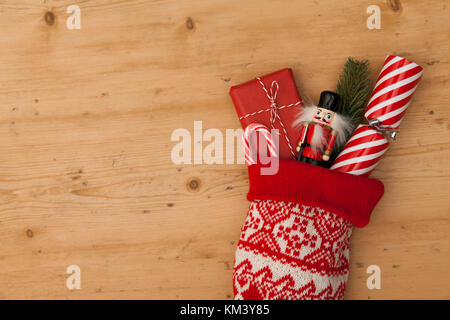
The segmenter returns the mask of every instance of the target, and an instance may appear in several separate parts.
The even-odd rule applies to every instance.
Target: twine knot
[[[375,118],[368,121],[369,122],[369,126],[373,127],[373,128],[382,133],[392,140],[395,140],[397,135],[397,131],[392,129],[388,129],[382,126],[381,122],[379,120]]]

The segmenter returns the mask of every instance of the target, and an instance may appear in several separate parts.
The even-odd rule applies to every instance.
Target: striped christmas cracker
[[[415,63],[404,58],[390,55],[386,59],[378,78],[371,96],[368,103],[364,116],[369,121],[376,119],[379,121],[381,128],[385,129],[396,130],[399,126],[408,107],[412,97],[423,74],[423,69]]]
[[[389,142],[384,135],[367,125],[360,125],[355,131],[333,164],[330,169],[351,174],[358,175],[368,176],[376,166],[384,153],[386,152],[389,146]]]
[[[329,169],[356,175],[368,176],[377,165],[382,156],[387,150],[389,146],[389,141],[385,138],[384,131],[390,131],[397,130],[410,103],[412,97],[423,74],[423,70],[420,66],[413,62],[401,57],[390,55],[386,59],[379,75],[373,91],[370,98],[364,115],[371,125],[360,125],[354,132],[344,148]]]

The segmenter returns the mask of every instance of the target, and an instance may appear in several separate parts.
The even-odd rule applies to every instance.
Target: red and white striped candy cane
[[[355,131],[340,154],[338,156],[330,168],[332,170],[348,173],[356,175],[368,176],[377,165],[382,156],[387,150],[389,146],[388,140],[378,131],[366,125],[360,125]]]
[[[267,127],[261,124],[255,123],[250,123],[245,129],[242,138],[244,153],[245,160],[248,166],[256,163],[257,155],[252,154],[249,141],[251,134],[258,132],[262,134],[267,143],[267,146],[269,150],[270,155],[275,157],[278,155],[276,145],[271,134],[271,133]]]
[[[366,109],[365,116],[369,122],[376,119],[381,129],[396,130],[399,126],[406,110],[421,78],[424,70],[417,64],[402,57],[390,55],[386,59],[378,78]]]

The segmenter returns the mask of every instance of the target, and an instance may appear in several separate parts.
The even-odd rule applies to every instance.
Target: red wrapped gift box
[[[295,149],[297,141],[299,137],[299,129],[293,128],[292,123],[298,115],[303,103],[298,93],[291,69],[286,68],[281,70],[230,88],[230,93],[241,124],[244,129],[251,123],[259,123],[265,125],[270,129],[274,128],[279,130],[279,154],[281,158],[295,158],[297,153]]]

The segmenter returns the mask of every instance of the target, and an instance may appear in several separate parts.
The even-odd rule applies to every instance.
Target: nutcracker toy
[[[320,96],[320,100],[317,106],[305,106],[294,123],[297,126],[301,126],[300,135],[296,149],[298,153],[297,160],[313,164],[318,165],[329,160],[331,153],[336,145],[342,145],[352,128],[350,119],[335,112],[338,106],[339,100],[339,94],[329,91],[323,91]]]

